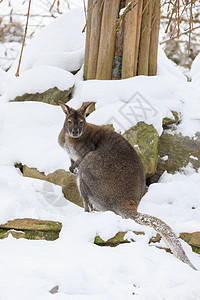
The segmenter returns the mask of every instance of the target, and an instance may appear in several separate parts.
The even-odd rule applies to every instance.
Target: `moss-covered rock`
[[[171,111],[172,115],[173,115],[172,118],[166,117],[164,118],[162,122],[164,127],[174,124],[177,124],[180,120],[178,112],[174,111]]]
[[[30,94],[27,93],[21,96],[18,96],[14,99],[11,101],[34,101],[43,102],[51,104],[58,105],[58,101],[60,100],[66,103],[67,102],[70,100],[70,96],[73,90],[74,86],[73,86],[67,90],[62,91],[60,90],[56,87],[49,89],[46,91],[42,93],[38,93]]]
[[[51,221],[47,220],[38,220],[29,218],[26,218],[22,219],[17,219],[8,221],[6,224],[2,224],[0,225],[0,229],[7,229],[26,230],[32,230],[51,231],[60,232],[62,225],[60,222]]]
[[[25,232],[21,231],[19,231],[11,229],[12,230],[4,230],[4,234],[2,236],[0,233],[0,239],[4,239],[8,237],[9,235],[13,235],[11,236],[17,239],[24,238],[25,238]]]
[[[132,127],[123,134],[123,135],[129,142],[132,145],[139,155],[144,165],[146,172],[147,177],[148,177],[155,173],[157,165],[158,159],[158,148],[159,136],[155,128],[151,125],[149,125],[143,122],[139,122],[136,126]]]
[[[4,236],[8,230],[4,229],[1,229],[0,227],[0,239],[3,239],[4,237]]]
[[[59,238],[59,232],[53,231],[47,231],[31,230],[26,230],[25,233],[25,237],[26,239],[35,240],[42,240],[53,241]]]
[[[65,198],[74,203],[82,207],[83,207],[83,201],[80,195],[76,182],[76,177],[70,173],[65,171],[66,170],[57,170],[54,172],[47,175],[46,176],[43,172],[39,172],[36,168],[30,168],[26,166],[23,166],[23,175],[27,177],[30,177],[45,180],[60,186],[62,187],[63,195],[64,193]]]
[[[51,241],[55,240],[60,237],[59,236],[60,230],[61,232],[62,224],[59,222],[57,222],[45,220],[38,220],[26,218],[24,219],[17,219],[9,221],[5,224],[0,225],[0,239],[2,239],[6,238],[10,235],[17,239],[22,238],[24,238],[34,240],[47,240]]]
[[[124,238],[124,237],[126,233],[127,232],[118,232],[115,236],[105,241],[106,240],[103,240],[100,236],[96,236],[94,242],[96,245],[103,246],[107,246],[114,247],[120,244],[124,243],[128,243],[129,241],[125,239]]]
[[[180,234],[180,238],[182,239],[186,242],[192,247],[193,251],[200,254],[200,232],[195,232],[191,233],[182,233]]]
[[[159,140],[158,152],[159,156],[157,169],[155,174],[151,178],[151,183],[157,182],[161,175],[166,171],[173,174],[175,172],[188,165],[188,163],[191,163],[194,169],[198,170],[200,167],[200,133],[197,133],[195,137],[191,138],[187,136],[183,136],[182,134],[178,134],[166,131],[164,131]]]
[[[114,247],[119,245],[120,244],[127,243],[131,242],[129,240],[125,239],[125,234],[126,236],[127,232],[118,232],[115,236],[107,240],[103,240],[100,236],[96,236],[94,240],[94,243],[99,246],[107,246]],[[134,234],[139,235],[144,235],[144,232],[137,231],[133,231]],[[134,241],[133,239],[132,241]]]
[[[103,240],[100,236],[96,236],[94,240],[94,243],[99,246],[107,246],[114,247],[120,245],[118,244],[128,243],[131,241],[126,239],[125,238],[125,234],[126,236],[127,232],[118,232],[115,236],[107,240]],[[179,238],[183,239],[185,241],[191,246],[193,251],[200,254],[200,232],[196,232],[192,233],[180,233],[180,234]],[[157,243],[156,246],[157,248],[166,250],[166,251],[171,253],[171,250],[168,248],[160,247],[158,243],[161,241],[161,235],[157,233],[155,237],[153,237],[149,240],[149,244],[153,243]],[[146,233],[138,231],[133,231],[134,234],[139,235],[143,235]],[[134,242],[134,239],[131,239],[132,242]]]

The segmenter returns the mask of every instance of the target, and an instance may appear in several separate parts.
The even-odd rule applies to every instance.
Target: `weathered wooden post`
[[[152,21],[151,28],[152,26],[151,33],[150,45],[149,54],[149,68],[148,75],[151,76],[156,75],[157,69],[157,60],[158,42],[159,35],[160,21],[160,0],[154,0],[153,3],[153,10]]]
[[[157,65],[157,57],[158,37],[160,21],[160,0],[88,0],[86,43],[84,69],[84,79],[100,79],[104,80],[117,79],[123,79],[139,75],[156,75]]]
[[[102,17],[101,32],[99,48],[99,52],[97,66],[96,79],[111,79],[112,77],[112,66],[114,54],[115,47],[116,31],[116,22],[118,18],[119,10],[119,6],[120,0],[104,0],[103,13]]]
[[[132,6],[132,7],[129,12],[128,11],[125,20],[124,39],[123,46],[123,50],[122,71],[122,78],[127,78],[132,77],[136,75],[137,66],[136,53],[137,28],[138,18],[137,20],[138,12],[138,5],[134,5],[133,1]],[[128,5],[130,1],[128,0],[126,2],[126,6]]]
[[[139,47],[138,66],[138,75],[148,75],[149,55],[150,43],[151,31],[152,11],[152,4],[153,0],[143,0],[143,10],[141,28],[140,40]]]

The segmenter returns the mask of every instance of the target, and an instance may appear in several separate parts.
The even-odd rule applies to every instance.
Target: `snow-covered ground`
[[[28,1],[14,0],[16,1],[0,1],[0,7],[1,15],[0,13],[1,25],[1,35],[2,39],[0,42],[0,68],[7,69],[12,65],[19,53],[21,49],[21,44],[23,37],[27,16],[28,5]],[[52,22],[55,18],[59,16],[63,13],[75,8],[83,6],[83,0],[65,0],[59,1],[41,0],[36,0],[31,2],[30,10],[30,14],[28,23],[27,34],[25,44],[28,45],[32,38],[34,36],[44,27]],[[54,5],[50,12],[50,8],[54,2]],[[4,36],[4,32],[10,33],[10,35],[8,34]]]
[[[38,34],[29,44],[25,50],[22,63],[21,75],[18,79],[14,77],[16,62],[8,73],[0,71],[0,224],[4,223],[11,219],[20,218],[32,218],[61,221],[63,225],[59,239],[53,242],[45,241],[17,240],[11,237],[0,241],[0,300],[10,300],[14,298],[35,300],[58,299],[82,300],[86,299],[97,300],[117,299],[160,300],[200,300],[200,272],[193,270],[170,254],[153,246],[148,244],[149,237],[156,234],[152,229],[137,225],[134,221],[125,220],[111,212],[84,213],[83,209],[65,200],[60,187],[43,181],[25,177],[13,166],[17,162],[35,168],[47,174],[61,168],[67,170],[69,166],[67,154],[58,146],[57,139],[65,117],[60,107],[35,102],[7,103],[15,97],[27,92],[37,92],[56,86],[63,90],[75,82],[76,88],[70,104],[75,107],[79,107],[83,101],[97,101],[95,112],[88,117],[88,121],[99,124],[112,123],[117,130],[122,132],[142,120],[154,126],[162,134],[162,118],[171,115],[169,110],[177,110],[183,121],[176,130],[193,137],[200,128],[200,87],[198,81],[187,82],[185,78],[166,57],[160,48],[158,63],[158,75],[154,77],[140,77],[117,81],[82,81],[82,69],[74,76],[68,71],[81,66],[83,59],[84,37],[81,31],[84,20],[83,10],[77,9],[58,19]],[[159,183],[151,185],[148,192],[142,199],[139,210],[156,216],[167,222],[177,234],[181,232],[192,232],[200,230],[200,170],[196,173],[190,165],[175,175],[165,173]],[[96,234],[106,240],[120,231],[140,230],[145,231],[145,236],[134,236],[136,242],[122,245],[114,248],[97,246],[93,244]],[[200,256],[194,253],[186,243],[182,242],[183,247],[193,264],[200,270]],[[59,286],[58,293],[53,295],[48,292],[55,286]],[[196,67],[191,77],[198,76],[198,67]],[[130,119],[130,111],[135,113]],[[55,37],[57,41],[48,42]],[[128,237],[134,237],[130,231]]]

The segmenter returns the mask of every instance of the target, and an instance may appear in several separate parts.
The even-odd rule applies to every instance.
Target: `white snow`
[[[84,47],[83,49],[75,51],[70,52],[58,51],[52,51],[48,53],[41,54],[36,61],[33,66],[48,65],[55,66],[71,72],[72,71],[76,71],[80,69],[83,64],[84,54]]]
[[[84,23],[83,10],[74,10],[58,19],[39,33],[29,44],[25,50],[21,72],[19,78],[14,78],[17,61],[8,74],[0,69],[0,145],[0,225],[14,218],[32,218],[59,221],[63,224],[59,239],[53,242],[45,241],[17,240],[11,237],[0,241],[0,300],[13,300],[14,298],[36,300],[56,299],[83,300],[133,299],[142,300],[196,300],[200,299],[200,272],[193,270],[172,255],[147,243],[150,237],[156,234],[153,229],[138,225],[133,220],[125,220],[111,212],[84,213],[83,209],[71,203],[64,198],[61,188],[45,181],[25,177],[13,166],[17,162],[35,168],[47,174],[59,169],[69,170],[69,157],[58,144],[58,136],[63,124],[65,116],[61,108],[44,103],[28,102],[8,103],[13,97],[27,93],[35,93],[56,86],[62,90],[76,83],[74,97],[69,104],[76,108],[86,101],[96,101],[96,111],[88,117],[88,121],[98,124],[113,123],[116,130],[123,132],[141,120],[153,125],[162,134],[162,117],[172,117],[171,110],[178,111],[182,120],[175,131],[192,136],[200,129],[200,98],[199,87],[195,81],[187,82],[184,76],[166,58],[159,49],[158,76],[152,77],[143,76],[117,81],[82,81],[83,68],[74,76],[67,71],[82,67],[84,36],[81,32]],[[148,192],[143,198],[139,207],[139,211],[157,216],[168,223],[176,233],[200,231],[200,169],[196,173],[190,165],[174,175],[164,173],[159,182],[151,185]],[[106,240],[120,231],[128,231],[127,238],[137,240],[133,243],[124,244],[114,248],[96,246],[93,239],[98,235]],[[192,251],[190,246],[182,241],[183,248],[194,265],[200,270],[200,257]],[[59,286],[58,293],[53,295],[48,292],[55,286]],[[137,236],[133,235],[132,230],[144,231],[145,235]]]
[[[171,110],[177,111],[181,117],[181,123],[176,130],[185,135],[194,136],[200,124],[200,100],[198,87],[194,83],[183,80],[176,76],[172,75],[165,75],[159,76],[154,76],[150,77],[144,76],[139,76],[118,81],[91,80],[87,81],[79,82],[78,93],[68,104],[76,108],[80,106],[83,101],[96,101],[96,110],[88,119],[89,122],[93,122],[99,125],[113,123],[116,131],[123,132],[140,121],[144,121],[148,124],[152,124],[157,130],[160,135],[162,132],[162,119],[165,117],[172,117]]]
[[[51,88],[56,87],[61,90],[67,90],[73,86],[75,82],[74,76],[69,72],[57,67],[47,66],[41,66],[39,67],[35,67],[29,70],[25,71],[18,77],[13,77],[10,88],[7,94],[7,100],[13,100],[17,96],[21,96],[27,93],[41,93]]]
[[[65,62],[64,66],[67,70],[71,71],[72,68],[76,72],[78,64],[78,67],[81,62],[81,54],[83,56],[83,51],[79,51],[84,47],[85,34],[81,32],[85,24],[83,9],[72,9],[55,20],[39,32],[28,44],[24,49],[20,71],[22,72],[29,69],[33,67],[34,64],[39,65],[43,64],[43,58],[46,65],[47,59],[50,65],[56,66],[60,65],[59,59],[55,54],[60,51],[63,57]],[[15,74],[17,68],[18,58],[10,69],[8,73]],[[70,63],[70,54],[72,54],[72,58]],[[76,58],[78,61],[77,63]]]
[[[191,158],[195,160],[198,160],[198,158],[193,156],[194,155],[190,155],[190,159]]]
[[[199,68],[200,64],[200,54],[198,54],[194,60],[191,67],[190,73],[190,77],[191,77],[193,82],[195,82],[199,87],[200,85],[200,72]]]
[[[0,148],[0,165],[14,165],[15,162],[21,162],[21,163],[31,167],[35,167],[39,170],[48,173],[53,172],[57,169],[68,168],[69,164],[66,153],[64,151],[58,144],[58,136],[64,121],[64,115],[59,106],[54,106],[43,103],[25,102],[16,103],[15,101],[4,105],[1,140],[4,146]]]
[[[169,160],[168,159],[168,155],[166,155],[161,158],[161,159],[165,161]]]

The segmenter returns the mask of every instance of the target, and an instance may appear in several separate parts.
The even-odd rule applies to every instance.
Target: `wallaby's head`
[[[66,115],[66,117],[64,125],[64,129],[66,134],[73,138],[78,138],[85,132],[86,128],[86,115],[89,108],[93,103],[94,102],[87,103],[77,110],[74,109],[70,107],[61,101],[59,101],[59,105],[61,106],[63,110]]]

